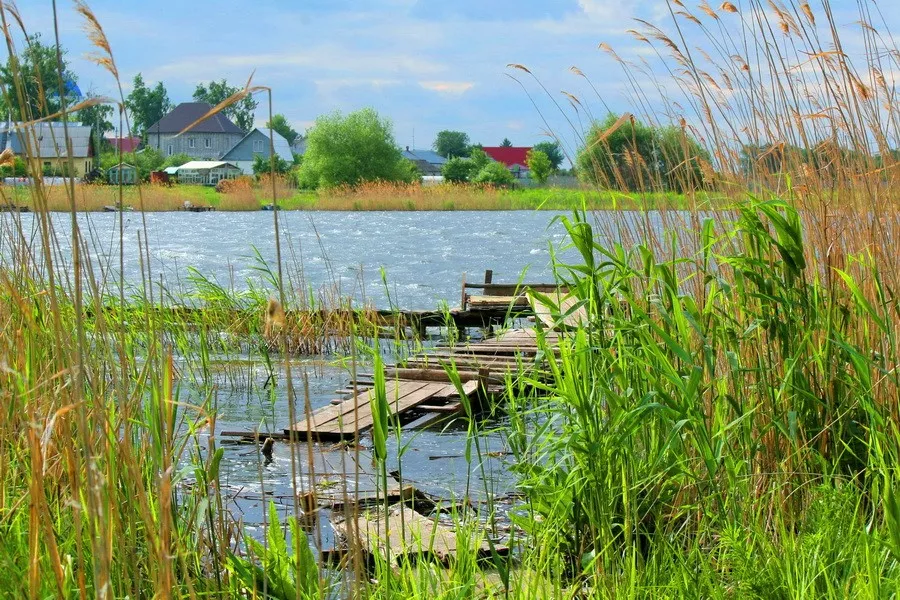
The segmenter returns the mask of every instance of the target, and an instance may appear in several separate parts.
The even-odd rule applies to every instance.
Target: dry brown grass
[[[510,209],[513,203],[508,197],[504,197],[501,190],[492,187],[476,188],[470,186],[447,184],[432,186],[423,186],[415,184],[380,182],[372,182],[353,187],[343,187],[320,193],[315,208],[321,210],[482,210],[488,205],[497,210]]]

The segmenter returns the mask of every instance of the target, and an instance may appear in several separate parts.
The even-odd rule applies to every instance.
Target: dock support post
[[[484,279],[484,283],[487,284],[491,284],[492,282],[493,271],[489,269],[485,271]]]

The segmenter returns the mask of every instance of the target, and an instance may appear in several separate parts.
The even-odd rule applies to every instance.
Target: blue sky
[[[530,145],[544,139],[547,127],[566,140],[574,140],[588,117],[574,112],[560,90],[575,94],[594,115],[604,115],[606,106],[615,111],[634,110],[622,68],[597,46],[604,41],[629,60],[655,60],[649,48],[624,32],[639,27],[634,16],[669,27],[671,19],[664,0],[254,0],[178,0],[88,0],[110,39],[119,70],[128,82],[139,71],[148,82],[163,80],[173,102],[188,101],[197,82],[223,78],[242,84],[255,69],[254,82],[273,87],[275,112],[283,113],[302,132],[319,114],[371,106],[393,120],[398,144],[429,148],[437,130],[464,129],[473,141],[495,146],[506,136],[517,145]],[[61,0],[61,37],[82,89],[110,95],[114,89],[110,76],[83,57],[90,49],[72,5]],[[20,0],[20,9],[28,28],[52,36],[49,0]],[[855,0],[833,0],[838,23],[852,37]],[[507,68],[508,63],[521,63],[534,72],[553,98],[547,96],[527,74]],[[900,16],[890,0],[881,3],[889,24],[896,32]],[[599,98],[585,80],[569,71],[573,65],[581,69],[599,93]],[[508,75],[515,75],[524,83],[528,93]],[[693,12],[699,0],[685,0]],[[261,105],[257,121],[265,121]],[[554,100],[562,106],[565,116],[555,107]]]

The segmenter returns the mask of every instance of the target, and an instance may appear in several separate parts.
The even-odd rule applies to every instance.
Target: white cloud
[[[474,82],[460,81],[419,81],[419,84],[422,88],[439,93],[449,95],[461,95],[474,87]]]

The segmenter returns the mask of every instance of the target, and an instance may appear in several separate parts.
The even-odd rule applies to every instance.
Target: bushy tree
[[[512,174],[502,163],[496,162],[490,162],[475,174],[472,180],[473,183],[500,186],[510,186],[514,184],[514,178]]]
[[[149,127],[156,123],[171,110],[172,106],[163,83],[158,81],[154,87],[148,88],[142,76],[139,72],[134,78],[132,89],[125,101],[130,117],[131,130],[137,135],[143,137]]]
[[[470,153],[470,158],[472,162],[472,168],[471,173],[475,174],[481,171],[486,166],[492,162],[492,159],[485,153],[481,147],[474,147]]]
[[[258,176],[264,174],[271,173],[272,168],[271,159],[268,157],[261,154],[256,154],[253,161],[252,168],[254,175]],[[292,164],[276,155],[275,158],[275,172],[278,174],[283,174],[289,172],[292,166]]]
[[[195,159],[186,153],[179,153],[166,157],[160,166],[161,170],[169,167],[178,167],[187,163]]]
[[[122,153],[121,162],[135,166],[141,180],[147,180],[152,172],[164,168],[164,158],[161,152],[149,147],[136,152],[130,153]],[[118,164],[119,160],[118,154],[114,151],[108,151],[101,155],[100,160],[100,166],[105,170]],[[179,155],[173,155],[170,159],[174,158]]]
[[[438,133],[433,144],[434,150],[443,157],[463,157],[467,155],[470,149],[469,142],[469,137],[466,133],[459,131],[443,130]]]
[[[544,141],[537,144],[533,148],[533,150],[542,152],[547,155],[551,163],[553,171],[557,171],[560,167],[565,157],[558,141]]]
[[[14,156],[12,164],[0,165],[0,177],[26,177],[28,173],[28,169],[26,161],[18,156]]]
[[[701,184],[700,160],[708,160],[708,155],[694,139],[681,129],[673,127],[654,127],[646,125],[633,118],[620,122],[616,115],[610,113],[604,121],[593,124],[586,137],[586,144],[577,155],[576,164],[579,177],[584,181],[603,187],[610,187],[632,191],[659,188],[678,191]]]
[[[513,145],[511,141],[507,138],[504,138],[501,143],[499,147],[512,147]]]
[[[442,167],[441,173],[445,181],[451,183],[464,183],[468,181],[473,172],[474,162],[470,159],[456,157],[452,157]]]
[[[108,142],[105,137],[105,133],[113,129],[113,125],[110,120],[113,116],[114,110],[113,106],[106,104],[95,104],[79,110],[76,117],[82,124],[91,127],[91,141],[95,155],[99,156]],[[94,96],[89,93],[87,97],[90,98]]]
[[[198,102],[205,102],[213,106],[218,104],[238,92],[241,88],[229,85],[226,80],[212,81],[207,84],[199,83],[193,93],[193,99]],[[236,124],[245,133],[250,131],[253,127],[255,112],[259,102],[249,95],[226,108],[221,112]]]
[[[28,121],[56,113],[61,109],[60,92],[60,82],[63,82],[63,95],[69,99],[68,106],[72,105],[80,93],[77,89],[77,76],[70,70],[66,57],[66,51],[62,50],[62,74],[59,71],[55,46],[43,44],[40,34],[33,34],[27,38],[24,47],[18,54],[9,56],[5,64],[0,67],[0,83],[6,93],[0,99],[3,119],[8,110],[14,120]]]
[[[529,173],[530,177],[540,184],[545,184],[553,170],[553,166],[547,154],[539,150],[532,149],[527,152],[526,163],[529,169]]]
[[[265,127],[267,128],[271,127],[272,130],[279,134],[287,140],[288,144],[292,144],[299,135],[297,131],[292,128],[286,117],[282,114],[274,114],[271,120],[266,122]]]
[[[391,121],[380,117],[376,111],[369,107],[346,115],[337,112],[319,117],[307,135],[307,149],[298,173],[298,183],[303,187],[311,188],[353,185],[368,181],[382,180],[387,181],[410,181],[412,173],[395,142]]]

